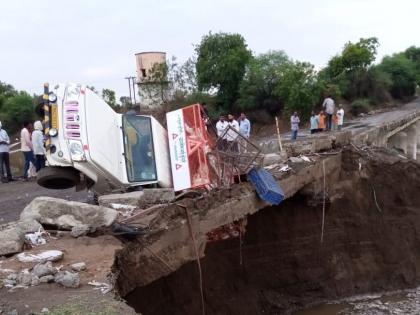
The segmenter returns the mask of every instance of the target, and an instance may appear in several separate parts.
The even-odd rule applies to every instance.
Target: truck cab
[[[154,117],[145,115],[127,114],[116,113],[106,102],[88,87],[78,84],[59,84],[51,88],[46,84],[44,88],[43,109],[46,144],[46,155],[48,166],[39,172],[37,178],[38,184],[44,187],[52,189],[64,189],[76,186],[77,189],[88,188],[99,194],[115,192],[123,192],[139,186],[155,185],[161,187],[172,187],[172,182],[168,144],[167,132]]]

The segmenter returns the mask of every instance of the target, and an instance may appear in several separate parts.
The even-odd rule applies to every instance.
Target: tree
[[[7,99],[17,94],[17,92],[12,85],[0,81],[0,111],[2,107]]]
[[[403,98],[414,95],[416,86],[416,79],[415,66],[413,62],[409,59],[408,59],[404,53],[399,53],[391,56],[387,56],[383,58],[382,62],[378,65],[378,69],[389,75],[391,79],[391,83],[390,90],[392,96],[396,98]]]
[[[116,101],[115,91],[114,91],[110,89],[103,89],[102,92],[102,97],[107,104],[113,108],[115,108],[120,106]]]
[[[29,121],[33,120],[35,115],[33,101],[32,97],[28,93],[21,91],[15,95],[10,97],[6,99],[2,109],[2,116],[1,118],[4,122],[4,126],[12,133],[16,132],[22,126],[23,122],[29,120]]]
[[[308,116],[313,107],[319,99],[321,90],[317,80],[317,75],[312,64],[304,62],[295,62],[288,57],[283,51],[272,51],[265,54],[260,55],[252,60],[249,65],[244,79],[241,85],[241,96],[238,102],[240,108],[248,110],[259,109],[263,109],[272,114],[285,110],[288,114],[294,111],[299,111],[302,116]]]
[[[330,59],[326,68],[321,71],[320,78],[326,82],[338,85],[343,96],[349,100],[363,96],[365,96],[369,92],[367,87],[368,71],[376,57],[377,51],[379,44],[377,37],[372,37],[366,39],[362,38],[356,43],[350,42],[346,43],[341,53]]]
[[[420,47],[419,47],[412,46],[407,49],[406,50],[404,53],[407,58],[413,62],[416,79],[417,84],[420,85]]]
[[[239,95],[239,90],[240,84],[244,76],[246,67],[252,55],[248,49],[244,39],[241,35],[237,34],[218,33],[214,34],[210,33],[203,37],[200,44],[196,47],[197,59],[196,67],[198,88],[200,91],[216,89],[219,102],[225,109],[230,109],[237,99]]]
[[[298,111],[301,116],[305,117],[309,117],[311,111],[320,97],[321,92],[321,88],[313,65],[307,62],[295,62],[285,69],[282,79],[277,88],[277,92],[280,98],[284,99],[284,108],[287,114],[290,114],[295,111]]]
[[[284,100],[280,99],[278,92],[278,85],[283,76],[284,70],[292,65],[292,63],[288,56],[282,51],[270,51],[270,52],[257,56],[251,60],[247,68],[245,76],[240,86],[240,92],[239,107],[244,110],[253,110],[259,108],[267,110],[269,113],[273,114],[281,110],[284,104]]]
[[[121,106],[125,107],[123,108],[127,108],[131,107],[132,103],[131,99],[129,98],[131,97],[125,96],[121,96],[119,100],[120,100]]]

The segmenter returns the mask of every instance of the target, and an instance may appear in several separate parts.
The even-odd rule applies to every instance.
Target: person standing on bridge
[[[251,126],[250,122],[246,117],[245,113],[241,113],[240,117],[239,118],[239,128],[240,134],[244,137],[248,139],[250,136]]]
[[[217,141],[219,150],[225,150],[227,144],[225,131],[228,126],[228,122],[225,120],[225,116],[224,115],[220,115],[219,120],[216,124],[216,128],[218,140]]]
[[[297,139],[298,132],[299,128],[300,119],[299,118],[297,112],[294,112],[290,119],[291,123],[291,140],[294,141]]]
[[[21,146],[21,150],[24,155],[25,160],[24,165],[24,171],[23,178],[25,181],[28,180],[28,174],[30,166],[30,163],[35,164],[33,153],[33,148],[31,139],[31,135],[29,130],[32,128],[32,124],[28,121],[24,121],[20,136]]]
[[[330,131],[332,127],[332,116],[334,115],[335,109],[335,105],[334,101],[331,97],[331,95],[328,95],[327,99],[326,97],[325,99],[322,106],[325,110],[326,114],[326,130]]]
[[[339,104],[339,108],[337,112],[337,116],[338,120],[337,124],[338,126],[338,130],[341,130],[343,125],[344,117],[344,109],[342,108],[342,104]]]
[[[6,183],[13,180],[12,177],[10,168],[9,155],[9,149],[10,141],[9,137],[7,133],[3,128],[2,130],[2,124],[0,120],[0,173],[1,181],[2,183]],[[6,171],[6,177],[4,176]]]
[[[240,131],[240,127],[238,122],[231,113],[228,116],[228,124],[230,128],[228,130],[226,134],[227,146],[227,148],[231,151],[235,152],[239,152],[239,147],[237,141],[238,134]]]
[[[321,110],[318,116],[318,132],[322,132],[325,128],[325,115],[323,111]]]
[[[318,128],[319,118],[315,113],[316,112],[312,111],[310,119],[310,130],[311,134],[318,132]]]

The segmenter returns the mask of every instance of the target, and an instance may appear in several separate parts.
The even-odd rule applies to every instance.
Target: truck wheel
[[[47,167],[40,170],[37,175],[37,182],[39,185],[48,189],[67,189],[76,186],[80,180],[80,176],[79,172],[72,168],[68,167]]]

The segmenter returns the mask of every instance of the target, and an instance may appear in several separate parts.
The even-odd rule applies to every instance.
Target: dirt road
[[[86,202],[92,199],[91,195],[85,191],[79,192],[75,192],[75,188],[64,190],[52,190],[46,189],[40,186],[34,181],[32,182],[15,181],[8,183],[0,183],[0,224],[6,223],[12,221],[17,220],[24,207],[32,201],[35,197],[42,196],[50,196],[69,200]]]

